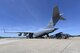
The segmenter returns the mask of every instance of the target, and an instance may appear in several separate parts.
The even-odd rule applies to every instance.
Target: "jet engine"
[[[24,33],[23,37],[24,36],[27,36],[28,33]]]
[[[22,34],[23,33],[19,33],[18,36],[21,36]]]
[[[31,38],[33,38],[33,33],[29,33],[28,37]]]

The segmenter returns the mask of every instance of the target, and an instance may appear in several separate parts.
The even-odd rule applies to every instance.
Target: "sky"
[[[65,21],[61,21],[61,20],[56,24],[55,28],[59,28],[60,29],[54,32],[55,33],[62,32],[75,35],[76,34],[80,34],[80,0],[0,0],[0,36],[17,36],[17,34],[13,34],[7,33],[8,34],[3,33],[3,29],[4,27],[6,31],[13,31],[11,32],[16,31],[36,31],[46,27],[47,26],[49,21],[50,21],[52,14],[53,7],[56,5],[58,5],[61,13],[63,13],[63,17],[67,19]]]

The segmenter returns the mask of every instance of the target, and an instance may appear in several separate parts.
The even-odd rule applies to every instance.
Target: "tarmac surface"
[[[0,53],[80,53],[80,38],[76,38],[64,39],[22,39],[12,38],[8,38],[6,39],[0,39]]]

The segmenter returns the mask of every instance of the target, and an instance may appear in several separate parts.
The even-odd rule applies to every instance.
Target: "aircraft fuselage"
[[[44,29],[41,31],[35,32],[33,35],[34,39],[36,37],[42,37],[44,35],[48,35],[48,34],[53,32],[54,30],[54,28],[50,28],[48,29]]]

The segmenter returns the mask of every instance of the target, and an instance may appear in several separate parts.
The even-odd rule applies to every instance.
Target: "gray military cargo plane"
[[[5,29],[4,32],[7,33],[18,33],[18,36],[22,36],[22,34],[27,37],[30,38],[41,38],[46,35],[48,36],[46,37],[49,37],[49,33],[51,33],[57,30],[59,28],[54,28],[56,24],[59,20],[65,20],[65,18],[63,18],[59,11],[59,10],[58,6],[54,6],[52,16],[50,21],[47,27],[40,31],[34,32],[5,32]]]

